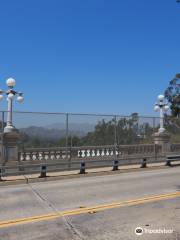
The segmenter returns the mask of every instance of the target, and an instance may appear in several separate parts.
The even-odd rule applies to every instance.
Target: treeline
[[[91,146],[112,145],[116,143],[119,145],[131,144],[135,144],[152,143],[153,139],[152,134],[158,131],[159,125],[158,126],[159,120],[157,117],[155,122],[153,124],[153,118],[143,118],[139,117],[137,113],[133,113],[130,117],[126,117],[114,119],[107,121],[103,119],[96,124],[93,131],[87,133],[82,136],[79,136],[73,132],[69,132],[68,137],[64,135],[60,137],[52,138],[49,134],[49,129],[44,129],[46,134],[36,135],[38,136],[33,136],[25,132],[20,130],[21,138],[19,142],[20,148],[43,147],[66,147],[66,143],[70,148],[70,146]],[[165,127],[167,131],[171,134],[171,142],[180,142],[180,118],[176,118],[166,115],[165,118]],[[2,124],[0,121],[0,128],[2,128]]]
[[[128,118],[113,119],[109,121],[105,121],[104,118],[95,125],[94,131],[89,132],[84,136],[81,137],[79,136],[69,134],[68,138],[65,136],[60,138],[56,140],[49,139],[48,136],[43,138],[29,136],[23,132],[21,135],[21,144],[20,142],[21,147],[50,147],[59,146],[61,147],[66,146],[66,142],[70,146],[85,146],[112,145],[116,143],[119,144],[130,144],[147,143],[152,142],[152,135],[155,130],[152,125],[152,119],[146,119],[146,122],[140,122],[142,121],[139,117],[137,113],[134,113]]]

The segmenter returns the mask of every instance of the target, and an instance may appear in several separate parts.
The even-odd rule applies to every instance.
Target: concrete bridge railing
[[[119,158],[127,157],[132,156],[144,156],[148,155],[160,154],[161,152],[161,147],[160,145],[150,144],[140,144],[136,145],[121,145],[113,146],[115,145],[101,146],[91,146],[75,147],[71,147],[65,148],[67,147],[45,148],[33,148],[25,149],[19,152],[19,161],[44,161],[65,160],[69,159],[73,160],[73,159],[77,160],[77,159],[81,160],[82,159],[86,160],[91,159],[102,159],[102,160],[114,158],[114,157]]]
[[[135,164],[141,166],[144,164],[163,162],[166,163],[166,154],[163,152],[162,145],[152,144],[139,144],[135,145],[123,145],[93,146],[73,147],[39,148],[30,148],[19,151],[19,157],[18,161],[6,165],[2,165],[0,169],[1,173],[0,174],[1,176],[22,175],[26,174],[39,173],[42,169],[46,169],[47,172],[78,170],[83,166],[86,166],[87,169],[93,168],[110,167],[117,168],[126,165]],[[180,144],[171,144],[170,154],[180,154]]]

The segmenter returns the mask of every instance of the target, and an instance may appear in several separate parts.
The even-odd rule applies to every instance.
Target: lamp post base
[[[153,134],[154,142],[154,144],[161,145],[162,147],[162,153],[165,153],[170,151],[170,134],[165,130],[163,131],[158,131],[158,132]]]
[[[18,160],[18,143],[17,145],[19,138],[20,140],[20,135],[18,131],[16,129],[15,131],[7,132],[2,133],[1,136],[1,144],[0,142],[1,148],[1,156],[0,161],[1,165],[7,165],[5,164],[12,165],[17,164]]]
[[[8,127],[7,125],[4,129],[4,133],[18,132],[18,131],[14,126],[10,125]]]

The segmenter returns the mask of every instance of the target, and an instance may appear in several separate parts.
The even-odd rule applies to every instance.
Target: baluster
[[[86,148],[83,152],[83,157],[87,157],[88,153],[88,150]]]
[[[95,157],[95,153],[93,148],[91,151],[92,151],[92,157]]]
[[[104,156],[107,156],[107,148],[104,148],[103,152],[104,150]]]
[[[97,157],[97,153],[98,153],[97,149],[94,149],[94,157]]]
[[[62,159],[63,157],[63,151],[61,150],[59,150],[59,158]]]
[[[45,158],[45,154],[43,150],[41,153],[41,160],[43,160],[44,162]]]
[[[109,156],[112,156],[112,148],[109,147],[108,152],[109,152]]]
[[[51,160],[54,160],[55,158],[55,151],[52,151],[51,154]]]
[[[108,152],[108,156],[111,156],[112,154],[112,148],[110,147],[107,148]]]
[[[82,150],[80,148],[79,153],[79,158],[82,158]]]
[[[48,158],[47,151],[42,152],[44,153],[44,160],[46,161]]]
[[[55,160],[59,159],[57,158],[58,154],[58,151],[56,149],[54,152],[54,160]]]
[[[120,154],[119,147],[120,146],[116,146],[116,155],[118,158]]]
[[[59,155],[59,151],[56,150],[54,156],[55,160],[58,160]]]
[[[21,155],[22,157],[22,161],[26,161],[26,153],[24,151]]]
[[[110,156],[110,148],[108,147],[106,147],[106,156]]]
[[[51,151],[49,151],[47,152],[48,160],[51,160]]]
[[[102,149],[100,147],[99,152],[99,157],[103,156],[102,155]]]
[[[91,148],[89,151],[89,157],[93,157],[93,150]]]
[[[39,160],[39,152],[36,152],[35,157],[36,155],[36,160]]]
[[[38,152],[38,160],[40,160],[41,162],[42,158],[42,152],[40,152],[42,151]]]
[[[114,156],[115,154],[115,148],[113,146],[111,149],[111,155]]]
[[[25,152],[23,153],[24,157],[24,161],[28,161],[31,160],[30,157],[30,153],[26,152],[25,154]]]
[[[66,154],[66,158],[69,159],[70,159],[70,151],[71,150],[67,149]]]
[[[104,148],[102,148],[101,151],[101,156],[104,156]]]
[[[34,156],[33,151],[31,152],[30,150],[29,157],[30,155],[30,160],[33,161],[34,160]]]

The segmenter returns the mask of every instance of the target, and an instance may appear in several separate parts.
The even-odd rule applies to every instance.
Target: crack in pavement
[[[79,232],[79,229],[78,231],[74,225],[73,225],[67,215],[66,217],[60,214],[60,213],[52,203],[38,192],[28,181],[27,184],[35,196],[37,196],[39,200],[49,208],[56,214],[60,217],[62,218],[68,229],[74,236],[75,234],[76,239],[74,240],[78,239],[76,240],[85,240],[85,238],[82,234],[82,233]]]

